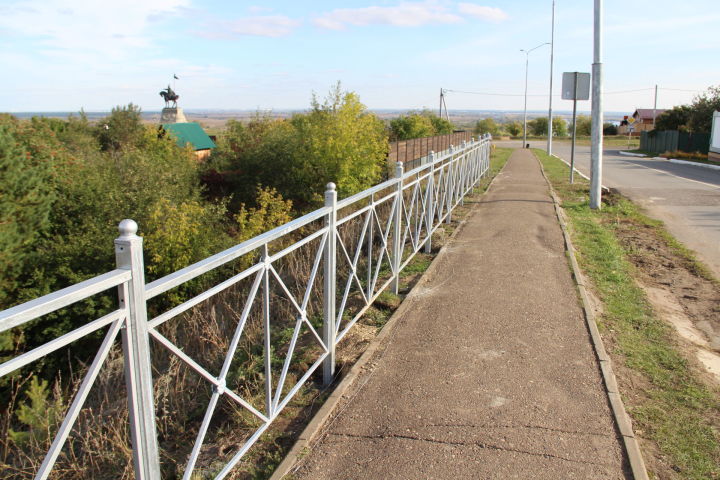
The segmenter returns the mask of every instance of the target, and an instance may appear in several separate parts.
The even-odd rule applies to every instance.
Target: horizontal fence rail
[[[0,376],[6,375],[83,337],[107,329],[96,356],[87,370],[44,461],[34,474],[37,479],[48,478],[97,377],[117,337],[121,336],[135,478],[160,480],[161,466],[152,373],[161,350],[194,373],[210,391],[193,446],[181,471],[184,479],[192,478],[221,401],[248,415],[251,431],[214,476],[219,479],[226,477],[316,371],[322,371],[324,384],[330,384],[335,377],[336,347],[385,290],[399,291],[400,274],[419,251],[430,252],[433,232],[450,221],[453,210],[489,170],[490,135],[436,152],[428,151],[422,164],[410,169],[397,162],[394,178],[345,199],[338,200],[334,184],[329,184],[322,208],[146,285],[142,252],[142,238],[137,235],[137,224],[130,219],[119,223],[120,235],[115,241],[117,269],[68,288],[0,312],[0,333],[108,290],[118,289],[118,306],[114,311],[36,348],[0,364]],[[190,312],[204,302],[230,293],[234,294],[233,330],[220,362],[213,366],[187,352],[187,340],[170,333]],[[241,344],[245,350],[252,322],[257,324],[257,362],[262,365],[262,392],[252,392],[240,387],[233,369]],[[202,276],[234,266],[226,278],[200,293],[159,310],[147,308],[151,299],[169,294]],[[303,251],[302,263],[287,261]],[[295,357],[302,347],[306,358],[300,363]],[[279,329],[285,344],[275,345]]]

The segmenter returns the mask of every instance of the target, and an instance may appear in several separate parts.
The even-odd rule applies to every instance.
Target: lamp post
[[[546,42],[539,45],[528,50],[522,49],[520,51],[526,54],[525,84],[524,105],[524,110],[523,133],[523,148],[526,148],[527,128],[527,100],[528,78],[529,54],[533,51],[545,45],[549,45],[549,42]]]
[[[592,71],[592,101],[591,105],[592,113],[591,148],[591,176],[590,199],[590,208],[594,210],[601,208],[603,147],[603,103],[602,52],[603,0],[594,0],[594,49]]]
[[[549,98],[548,130],[547,151],[547,155],[552,155],[553,118],[552,112],[553,78],[553,68],[554,46],[554,35],[555,13],[555,0],[552,0],[551,37],[550,47],[551,49],[550,56],[550,75]]]

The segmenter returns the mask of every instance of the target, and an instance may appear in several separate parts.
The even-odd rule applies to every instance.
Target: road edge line
[[[296,467],[300,459],[306,455],[306,451],[312,448],[314,442],[327,422],[335,412],[336,408],[370,361],[374,359],[380,348],[386,345],[390,339],[390,335],[396,328],[400,319],[409,308],[418,294],[419,288],[430,280],[435,274],[441,261],[448,253],[448,247],[464,228],[468,221],[477,211],[478,204],[474,204],[465,219],[460,222],[439,251],[423,274],[388,320],[378,335],[372,339],[364,352],[352,366],[346,375],[337,385],[304,429],[281,463],[277,467],[271,476],[269,480],[281,480]],[[484,192],[480,196],[485,196],[505,168],[506,162],[502,169],[493,177]]]
[[[571,164],[561,157],[558,156],[553,153],[549,155],[561,161],[567,165],[569,168]],[[587,176],[581,172],[576,168],[574,168],[574,171],[583,178],[587,180],[587,181],[591,181],[590,177]],[[601,185],[601,189],[606,192],[610,192],[609,188],[604,185]],[[543,170],[543,174],[544,176],[544,172]],[[547,182],[547,177],[546,180]]]
[[[632,427],[632,422],[626,411],[620,394],[610,358],[605,349],[588,296],[586,287],[582,281],[581,271],[575,255],[576,251],[572,243],[559,199],[549,179],[546,174],[539,158],[535,155],[552,197],[556,215],[563,234],[566,252],[569,259],[574,280],[580,296],[585,320],[600,368],[608,401],[610,405],[616,425],[621,435],[634,480],[650,480],[647,471],[640,447]]]

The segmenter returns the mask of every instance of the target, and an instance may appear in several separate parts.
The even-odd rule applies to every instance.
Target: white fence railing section
[[[37,348],[21,354],[0,365],[1,377],[99,330],[106,329],[104,340],[81,382],[35,478],[42,479],[49,477],[106,358],[121,335],[135,478],[160,480],[160,464],[153,385],[153,361],[164,348],[164,356],[172,356],[207,382],[208,403],[182,478],[191,478],[220,400],[231,403],[236,412],[245,412],[251,426],[222,468],[215,471],[215,478],[225,478],[321,364],[326,385],[335,377],[335,347],[379,296],[388,288],[398,293],[400,273],[421,248],[430,253],[432,233],[451,218],[452,211],[489,169],[490,139],[489,135],[437,153],[431,153],[421,166],[405,173],[398,162],[395,178],[350,197],[338,201],[334,184],[328,184],[324,207],[231,248],[145,285],[141,236],[136,236],[137,226],[133,220],[124,220],[119,224],[120,235],[115,241],[117,269],[73,286],[0,312],[0,333],[115,287],[120,291],[117,309]],[[231,337],[216,366],[208,367],[204,358],[192,358],[185,340],[162,329],[187,316],[204,301],[234,291]],[[236,265],[230,276],[192,298],[167,309],[153,318],[148,318],[148,302],[208,272],[228,271],[227,265]],[[253,321],[255,349],[262,342],[258,360],[261,391],[251,393],[230,369]],[[305,352],[303,362],[293,358],[301,348]],[[273,344],[280,338],[285,345]],[[294,263],[286,260],[295,254]]]

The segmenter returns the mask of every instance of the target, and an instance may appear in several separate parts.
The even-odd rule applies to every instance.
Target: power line
[[[699,93],[703,90],[697,90],[681,89],[675,88],[657,87],[661,90],[679,91],[684,92],[697,93]]]
[[[447,89],[442,91],[447,92],[476,95],[487,96],[514,97],[523,97],[523,94],[502,93],[496,92],[486,92],[470,91]],[[606,95],[611,95],[651,91],[655,89],[655,87],[649,87],[645,88],[616,91],[602,92]],[[695,90],[671,88],[658,87],[659,90],[679,91],[682,92],[699,93],[701,90]],[[547,94],[528,94],[529,97],[547,97]],[[561,97],[561,95],[553,94],[553,97]]]
[[[447,92],[460,93],[477,95],[492,96],[502,96],[519,97],[523,97],[525,94],[518,94],[500,93],[478,92],[468,91],[454,90],[446,89],[443,91]],[[527,95],[530,96],[547,96],[545,95],[541,95]]]
[[[617,94],[632,93],[637,92],[654,90],[654,87],[650,87],[648,88],[637,89],[609,92],[604,92],[602,93],[608,95]]]

